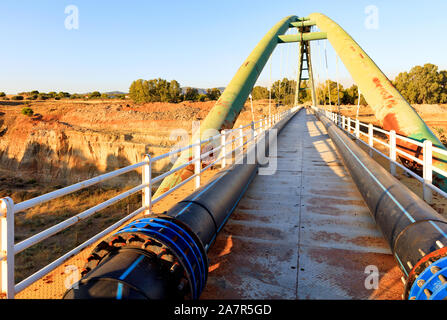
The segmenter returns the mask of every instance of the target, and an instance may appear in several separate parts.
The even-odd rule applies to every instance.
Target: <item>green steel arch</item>
[[[328,39],[367,101],[374,111],[376,117],[386,130],[395,130],[397,134],[409,137],[420,141],[429,140],[437,147],[446,149],[421,118],[373,61],[353,39],[339,25],[323,14],[313,13],[303,19],[293,15],[284,18],[271,28],[261,40],[240,67],[215,105],[201,124],[201,130],[193,136],[193,141],[199,138],[199,135],[209,129],[219,130],[232,128],[262,70],[276,47],[278,43],[299,42],[308,47],[308,42],[313,40]],[[154,196],[158,196],[185,180],[193,174],[193,166],[183,169],[165,178]],[[447,157],[434,152],[433,163],[443,170],[447,171]],[[189,150],[182,153],[175,163],[173,169],[191,160],[193,156]],[[397,146],[418,157],[421,150],[413,150],[411,145],[399,140]],[[294,35],[284,35],[289,28],[297,28],[300,32]],[[313,88],[313,79],[311,65],[309,60],[309,77]],[[310,27],[316,25],[321,32],[310,33]],[[442,189],[447,190],[447,184],[445,180],[438,182]],[[313,100],[315,105],[315,96],[313,92]]]

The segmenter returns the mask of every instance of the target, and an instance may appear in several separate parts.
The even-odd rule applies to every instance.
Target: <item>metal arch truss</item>
[[[300,50],[299,67],[296,96],[300,88],[300,84],[302,80],[303,62],[306,61],[312,93],[313,104],[317,105],[311,67],[309,41],[325,39],[327,38],[344,64],[385,130],[395,130],[397,134],[419,141],[430,140],[434,146],[447,150],[412,107],[392,84],[374,62],[352,38],[337,24],[325,15],[318,13],[312,13],[308,17],[300,18],[294,15],[283,18],[267,32],[240,67],[228,85],[219,99],[202,122],[199,130],[192,135],[192,141],[206,138],[205,134],[209,129],[220,130],[232,128],[265,65],[278,43],[300,42]],[[159,196],[190,177],[194,171],[192,165],[184,168],[165,178],[158,189],[154,196]],[[422,158],[420,150],[412,148],[406,141],[399,140],[397,144],[399,148],[418,158]],[[178,167],[188,162],[192,157],[191,150],[183,152],[174,164],[172,168]],[[447,156],[440,154],[434,154],[433,162],[443,170],[447,169]],[[447,190],[447,180],[435,175],[434,179],[443,190]],[[299,33],[292,35],[284,35],[289,28],[298,28]],[[414,162],[402,156],[403,161],[408,166],[413,166]],[[317,26],[321,32],[310,32],[310,26]]]

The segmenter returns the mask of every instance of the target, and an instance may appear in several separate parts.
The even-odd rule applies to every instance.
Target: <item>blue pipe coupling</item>
[[[447,298],[447,256],[434,262],[425,268],[423,271],[414,281],[410,291],[409,298],[411,300],[443,300]]]
[[[192,299],[198,299],[206,284],[208,272],[208,261],[206,253],[200,241],[194,233],[190,230],[188,226],[173,218],[168,216],[156,216],[158,217],[143,218],[135,221],[127,225],[117,232],[114,236],[121,236],[129,233],[143,235],[163,245],[176,258],[174,264],[179,263],[184,270],[186,276],[190,287]]]

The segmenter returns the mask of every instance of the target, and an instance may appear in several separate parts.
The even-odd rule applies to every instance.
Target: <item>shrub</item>
[[[0,92],[0,97],[4,97],[7,95],[3,92]]]
[[[23,115],[31,116],[35,113],[34,112],[30,107],[26,107],[22,108],[22,111],[21,111]]]
[[[88,94],[89,98],[99,98],[101,97],[101,93],[97,91],[95,91]]]
[[[14,96],[10,99],[15,100],[24,100],[24,97],[20,95],[15,95],[17,96]]]

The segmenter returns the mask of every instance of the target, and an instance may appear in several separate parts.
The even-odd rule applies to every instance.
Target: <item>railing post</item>
[[[224,168],[226,167],[226,135],[226,131],[224,128],[221,132],[221,136],[222,156],[221,167]]]
[[[429,140],[425,140],[423,143],[423,177],[424,181],[423,188],[423,198],[428,204],[432,204],[432,190],[426,185],[432,183],[432,142]]]
[[[347,129],[350,134],[351,130],[350,132],[351,129],[351,119],[352,118],[348,117],[347,125]]]
[[[396,134],[395,130],[391,130],[390,132],[389,141],[390,147],[390,151],[389,155],[391,160],[390,163],[390,172],[394,177],[396,174],[396,166],[394,162],[397,160],[396,143]]]
[[[368,126],[368,144],[370,148],[369,151],[370,156],[372,157],[373,155],[373,151],[374,141],[373,136],[374,138],[374,128],[372,123],[371,122]]]
[[[243,162],[243,130],[242,125],[238,128],[237,129],[237,133],[238,137],[236,138],[235,136],[234,140],[235,139],[235,163],[238,164],[242,164]]]
[[[346,119],[345,115],[342,115],[342,129],[345,130],[345,125]]]
[[[8,299],[13,299],[15,294],[14,266],[15,262],[14,241],[14,203],[12,199],[8,197],[0,199],[0,256],[3,258],[0,262],[1,280],[0,278],[1,290],[1,298],[5,297]]]
[[[356,119],[355,126],[355,135],[358,140],[360,137],[360,124],[359,119]]]
[[[253,120],[251,123],[251,136],[250,136],[254,143],[256,142],[256,137],[255,124]]]
[[[239,145],[241,153],[243,154],[243,129],[241,124],[239,128],[238,127],[239,137]]]
[[[194,146],[194,160],[195,158],[194,166],[194,174],[196,174],[195,181],[195,189],[196,189],[200,188],[201,180],[201,141],[202,140],[198,139],[194,142],[198,145]]]
[[[152,194],[151,175],[152,171],[151,164],[151,158],[149,154],[145,154],[144,156],[144,160],[143,161],[147,163],[142,167],[142,184],[147,186],[142,189],[142,203],[143,207],[147,208],[142,214],[147,215],[151,214],[152,205],[151,202]]]

